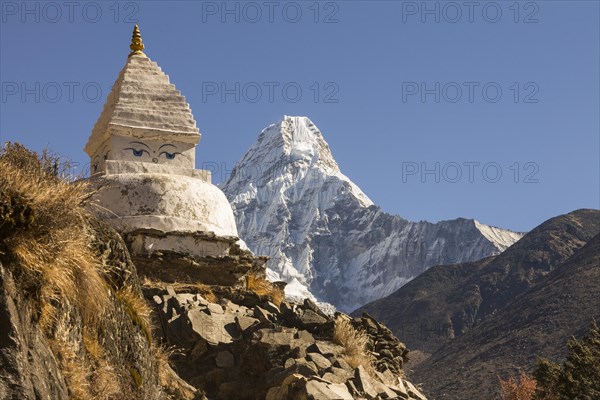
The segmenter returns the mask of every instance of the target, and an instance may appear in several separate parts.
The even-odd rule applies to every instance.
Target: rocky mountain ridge
[[[566,356],[567,342],[572,336],[580,338],[588,331],[591,321],[600,319],[600,301],[597,294],[600,289],[600,236],[597,235],[538,283],[516,298],[467,334],[449,342],[425,361],[414,367],[414,372],[410,374],[411,379],[423,383],[428,395],[437,399],[461,399],[476,396],[491,398],[496,394],[497,377],[517,376],[521,371],[533,371],[540,356],[559,362]],[[448,367],[449,362],[461,365],[460,369]],[[474,359],[479,361],[475,364],[468,361]]]
[[[413,349],[431,353],[451,340],[468,332],[471,328],[505,307],[509,302],[542,280],[551,271],[565,261],[600,231],[600,212],[596,210],[578,210],[571,213],[552,218],[538,226],[500,255],[465,264],[443,265],[433,267],[399,290],[388,296],[358,309],[355,313],[367,312],[386,323],[395,333]]]
[[[469,263],[433,267],[391,295],[363,307],[355,313],[368,312],[386,323],[399,338],[413,350],[415,357],[409,368],[415,371],[410,376],[428,389],[427,394],[435,398],[461,399],[476,396],[492,399],[497,393],[497,377],[532,370],[539,356],[557,359],[564,355],[566,341],[572,335],[580,336],[588,328],[592,318],[600,318],[598,300],[600,264],[598,246],[600,227],[600,211],[583,209],[553,218],[541,224],[500,255]]]
[[[391,293],[433,265],[471,261],[499,253],[520,238],[521,234],[485,225],[475,221],[461,218],[437,223],[413,222],[386,213],[378,207],[347,177],[342,173],[319,129],[306,117],[285,117],[281,121],[264,129],[257,141],[237,163],[228,181],[221,186],[233,208],[241,237],[255,253],[269,256],[269,279],[289,282],[285,293],[292,298],[313,297],[347,311]]]

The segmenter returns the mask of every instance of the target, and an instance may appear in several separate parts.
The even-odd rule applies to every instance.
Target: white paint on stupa
[[[136,25],[133,38],[132,51],[116,81],[99,118],[85,147],[91,163],[91,181],[98,190],[94,197],[96,215],[109,223],[122,233],[127,234],[136,252],[147,253],[164,250],[185,251],[198,256],[219,255],[227,252],[228,243],[236,242],[238,234],[232,209],[223,192],[211,183],[210,171],[195,170],[195,148],[201,137],[189,105],[158,65],[141,52],[143,45]]]

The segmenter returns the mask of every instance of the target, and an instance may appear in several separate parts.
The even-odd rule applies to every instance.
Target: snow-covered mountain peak
[[[284,144],[284,150],[291,162],[304,162],[310,165],[317,165],[321,168],[331,173],[339,172],[339,167],[334,159],[328,144],[324,139],[320,131],[309,118],[300,116],[301,117],[284,116],[278,125],[278,131],[282,136]]]
[[[250,191],[255,192],[258,187],[266,187],[271,193],[267,194],[270,198],[278,193],[285,196],[296,196],[305,192],[289,193],[289,189],[301,180],[305,189],[326,186],[330,188],[323,193],[312,190],[311,195],[319,196],[320,206],[327,199],[333,201],[339,195],[351,194],[361,206],[366,207],[373,205],[372,201],[347,177],[342,174],[322,133],[307,116],[284,116],[280,121],[265,128],[259,136],[257,141],[235,166],[229,179],[224,187],[243,197]]]
[[[269,165],[277,163],[296,163],[297,167],[303,168],[317,166],[331,173],[339,172],[339,168],[332,155],[330,149],[319,130],[309,118],[301,116],[284,116],[280,121],[265,128],[260,134],[256,143],[251,147],[236,167],[240,168],[246,166],[250,163],[255,166],[257,162],[264,165]],[[251,171],[236,171],[240,172],[251,173]]]
[[[350,310],[391,293],[414,277],[433,265],[471,261],[502,252],[522,235],[481,224],[473,220],[461,219],[436,223],[413,222],[383,212],[347,177],[343,175],[319,129],[308,118],[284,116],[280,121],[264,129],[256,142],[236,165],[229,179],[222,187],[233,208],[240,236],[256,254],[269,255],[268,278],[287,281],[286,294],[293,298],[310,297],[329,302],[346,311]]]

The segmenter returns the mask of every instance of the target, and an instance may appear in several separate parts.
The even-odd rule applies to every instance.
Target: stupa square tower
[[[259,259],[251,255],[239,239],[232,208],[222,191],[211,183],[210,171],[195,170],[195,149],[201,137],[188,103],[157,64],[144,55],[140,31],[135,25],[130,54],[112,89],[99,118],[85,147],[85,151],[90,156],[91,174],[90,181],[97,191],[93,196],[93,212],[120,232],[126,241],[133,257],[138,259],[138,264],[155,265],[148,260],[170,257],[172,266],[184,259],[183,264],[195,264],[198,268],[188,271],[187,278],[201,278],[221,284],[234,283],[247,268],[226,268],[206,274],[206,270],[218,268],[214,263],[205,262],[207,257],[218,258],[224,262],[232,258],[249,257],[254,268]],[[164,278],[163,271],[154,271]],[[264,264],[263,257],[258,264]]]

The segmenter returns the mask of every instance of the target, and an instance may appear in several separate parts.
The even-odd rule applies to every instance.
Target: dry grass
[[[96,334],[90,332],[89,329],[85,329],[83,335],[83,343],[86,350],[92,357],[95,361],[99,361],[103,359],[105,355],[105,351],[100,343]]]
[[[217,303],[219,299],[213,291],[211,286],[205,284],[199,283],[179,283],[181,282],[168,283],[151,279],[147,277],[144,277],[142,283],[143,286],[147,288],[158,288],[166,291],[166,286],[172,286],[177,293],[198,293],[206,300],[213,303]]]
[[[123,305],[125,310],[134,324],[141,329],[150,345],[152,344],[151,317],[152,310],[150,306],[143,297],[136,293],[128,286],[117,291],[116,296],[117,300]]]
[[[35,154],[18,145],[7,144],[0,152],[0,214],[1,253],[19,266],[19,271],[13,271],[20,286],[39,297],[40,323],[47,334],[56,318],[56,305],[65,300],[80,308],[85,323],[94,325],[101,317],[108,299],[108,291],[101,275],[101,266],[95,259],[90,243],[85,221],[87,214],[81,205],[89,196],[84,183],[70,183],[55,176],[52,171],[58,168],[52,158],[39,160]]]
[[[246,277],[246,286],[249,291],[251,291],[259,296],[267,297],[270,301],[279,307],[284,299],[284,292],[273,284],[260,275],[250,273]]]
[[[65,180],[59,174],[61,167],[58,159],[45,153],[40,156],[17,144],[9,144],[0,151],[0,259],[11,272],[18,290],[35,312],[34,320],[40,327],[57,359],[69,390],[69,398],[76,400],[103,400],[140,398],[136,389],[144,384],[139,366],[115,364],[112,353],[104,345],[103,339],[109,335],[114,343],[116,332],[106,332],[112,322],[104,323],[114,317],[115,307],[123,310],[146,337],[152,354],[158,360],[160,381],[175,392],[186,394],[177,398],[193,398],[194,389],[184,384],[171,369],[168,363],[168,355],[152,344],[151,307],[138,293],[129,287],[111,289],[106,281],[101,260],[91,246],[93,239],[88,215],[83,206],[90,194],[86,183]],[[209,286],[200,285],[199,290],[207,300],[217,301]]]
[[[196,398],[196,389],[185,382],[174,372],[169,363],[169,358],[171,353],[164,348],[159,346],[154,347],[155,355],[159,365],[159,381],[161,386],[170,398],[181,400],[191,400]]]
[[[119,379],[106,360],[104,352],[98,340],[98,327],[109,303],[109,291],[102,274],[102,267],[90,246],[91,240],[87,222],[88,215],[81,204],[90,196],[84,182],[70,182],[59,177],[60,165],[58,158],[45,153],[40,156],[17,144],[8,143],[0,152],[0,256],[12,273],[20,290],[33,304],[39,326],[48,339],[51,348],[59,362],[73,399],[115,399],[120,391]],[[81,317],[83,342],[73,341],[71,317],[63,311],[71,308]]]
[[[119,377],[114,369],[107,361],[103,360],[93,371],[90,378],[91,384],[90,386],[93,388],[94,398],[99,400],[110,399],[116,399],[123,398],[122,388],[120,384]]]
[[[357,331],[351,324],[349,320],[343,316],[339,316],[335,321],[334,336],[334,341],[344,347],[345,350],[344,359],[351,367],[356,368],[361,364],[370,375],[375,376],[375,371],[373,365],[374,357],[367,349],[368,338],[365,332]]]
[[[61,366],[61,370],[68,382],[70,397],[75,400],[94,399],[88,377],[91,371],[90,366],[78,357],[78,352],[73,343],[55,340],[50,343],[54,353],[57,354]]]
[[[217,303],[219,299],[212,289],[209,285],[199,284],[195,284],[195,288],[202,297],[206,300],[212,303]]]
[[[87,359],[80,356],[79,348],[76,343],[62,340],[53,339],[49,339],[50,347],[57,356],[61,366],[61,370],[65,377],[68,383],[70,398],[73,400],[111,400],[121,398],[122,389],[118,375],[110,364],[104,358],[103,351],[98,344],[90,343],[95,340],[88,336],[84,341],[86,348],[90,351],[97,351],[102,354],[101,358],[92,362]],[[96,350],[90,349],[95,346]],[[89,350],[87,346],[91,346]]]
[[[499,378],[500,396],[500,400],[532,400],[535,392],[537,384],[535,379],[534,379],[522,371],[519,378],[509,377],[505,380]]]

